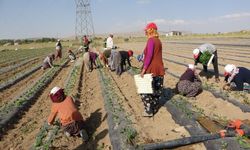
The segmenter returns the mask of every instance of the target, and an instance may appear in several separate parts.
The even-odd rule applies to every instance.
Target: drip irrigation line
[[[55,68],[55,70],[51,70],[51,72],[47,72],[38,82],[40,83],[36,85],[36,84],[28,90],[24,92],[23,96],[21,96],[12,102],[2,107],[0,111],[0,133],[2,133],[6,131],[6,126],[7,128],[9,124],[15,122],[17,116],[20,116],[21,112],[27,109],[31,104],[35,102],[35,98],[44,90],[44,87],[49,84],[58,73],[69,61],[67,59],[59,68]],[[48,79],[47,74],[51,75]],[[36,88],[33,90],[34,86]],[[32,92],[29,91],[32,90]],[[20,99],[20,103],[19,101]]]
[[[234,105],[238,107],[244,112],[250,112],[250,106],[243,104],[235,99],[225,96],[224,95],[221,91],[218,91],[214,89],[208,88],[206,88],[204,89],[204,85],[203,88],[204,90],[206,90],[213,94],[216,98],[220,98],[229,102]],[[167,73],[174,77],[178,79],[180,78],[180,76],[173,73],[167,70],[166,71]]]
[[[238,47],[250,47],[250,45],[246,44],[220,44],[218,43],[213,45],[219,46],[223,46]],[[198,43],[184,42],[175,42],[169,41],[164,43],[178,44],[183,44],[196,45],[200,45],[205,43]],[[246,51],[248,51],[247,49]]]
[[[31,58],[33,59],[26,60],[18,64],[13,65],[1,68],[0,71],[0,75],[15,69],[27,64],[40,58]]]
[[[41,65],[39,65],[35,67],[28,71],[27,72],[18,74],[16,78],[15,79],[11,79],[5,82],[0,85],[0,92],[10,87],[18,82],[32,74],[37,71],[41,68]]]
[[[163,60],[167,60],[166,61],[174,63],[180,65],[187,67],[187,64],[182,63],[177,61],[171,60],[167,58],[163,58]],[[200,67],[196,67],[197,69],[202,71],[203,69]],[[219,74],[220,77],[224,77],[224,74],[220,73]],[[210,71],[210,70],[208,71],[214,73],[214,71]]]

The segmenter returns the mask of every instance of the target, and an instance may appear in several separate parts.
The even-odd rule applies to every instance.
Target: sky
[[[250,0],[90,0],[91,11],[95,34],[101,34],[135,32],[142,32],[147,22],[154,22],[158,25],[158,30],[166,32],[172,30],[176,30],[185,31],[193,33],[208,33],[227,32],[245,30],[250,30]],[[0,39],[14,39],[23,38],[46,37],[55,37],[57,38],[75,36],[75,31],[76,11],[75,0],[0,0]]]

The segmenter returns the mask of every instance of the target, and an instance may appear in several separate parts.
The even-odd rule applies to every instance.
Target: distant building
[[[184,35],[184,32],[180,31],[169,31],[171,32],[167,32],[166,34],[167,38],[169,36],[180,36]]]

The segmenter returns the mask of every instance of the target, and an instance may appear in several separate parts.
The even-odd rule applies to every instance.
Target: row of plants
[[[171,92],[171,90],[164,90],[164,97],[161,97],[161,99],[165,99],[163,101],[167,103],[163,104],[162,105],[166,107],[168,111],[172,116],[172,117],[175,121],[177,123],[182,126],[184,126],[186,130],[190,133],[191,137],[193,135],[202,135],[208,133],[202,128],[200,128],[200,126],[196,121],[194,116],[200,116],[200,114],[196,114],[194,111],[187,107],[187,102],[183,101],[180,100],[179,97],[174,96],[174,93]],[[130,75],[132,75],[132,76],[139,73],[140,71],[140,69],[135,67],[131,67],[131,68],[129,71]],[[143,144],[138,147],[141,147],[143,149],[147,149],[152,146],[149,146],[154,144],[156,143],[151,143],[147,144]],[[212,141],[207,144],[214,145],[216,144],[212,142]],[[192,125],[191,126],[191,127],[188,126]]]
[[[39,149],[48,150],[52,144],[56,136],[59,132],[60,128],[60,124],[58,120],[57,119],[53,126],[49,126],[47,122],[44,123],[40,129],[40,130],[36,137],[35,142],[32,146],[32,149]],[[71,93],[75,90],[72,90],[79,85],[76,83],[80,81],[79,80],[82,75],[82,66],[83,62],[82,58],[83,57],[79,58],[72,68],[69,74],[67,79],[65,81],[65,86],[64,90],[66,95],[72,95],[72,97],[75,97],[75,95],[73,95],[77,93]]]
[[[137,135],[137,131],[133,128],[131,120],[129,118],[128,114],[126,114],[126,112],[122,107],[123,97],[119,96],[115,90],[118,86],[115,86],[111,77],[112,76],[107,73],[107,70],[103,69],[99,69],[99,76],[100,78],[103,97],[104,97],[105,109],[108,114],[108,119],[107,117],[109,128],[109,133],[111,142],[113,149],[134,149],[136,144],[135,142]]]
[[[39,79],[38,78],[37,82],[20,96],[16,99],[1,107],[0,110],[0,126],[1,130],[0,132],[5,132],[5,128],[11,123],[14,122],[18,115],[22,113],[21,112],[28,108],[32,103],[34,103],[37,97],[46,87],[53,79],[59,72],[59,71],[70,61],[66,59],[62,60],[59,67],[56,67],[52,68],[47,72]]]
[[[250,45],[246,44],[229,44],[217,43],[214,45],[222,47],[224,46],[225,48],[226,46],[231,47],[247,47],[245,48],[250,47]],[[188,45],[186,44],[195,45],[200,45],[205,43],[195,42],[197,43],[191,42],[181,42],[175,41],[171,41],[168,43],[181,44]],[[247,50],[241,50],[244,51],[249,51]],[[231,49],[234,51],[235,51],[235,49]]]
[[[31,49],[24,49],[16,50],[18,51],[12,50],[0,51],[0,63],[5,63],[10,61],[14,61],[22,58],[30,59],[31,58],[44,56],[55,51],[55,48],[54,47],[51,47],[47,48]]]
[[[41,69],[41,65],[40,64],[28,70],[26,70],[23,72],[17,74],[13,77],[6,81],[0,84],[0,91],[4,91],[3,90],[8,88],[13,85],[25,78],[32,74],[40,69]]]
[[[184,58],[194,61],[194,59],[190,57],[180,55],[167,52],[166,52],[162,54],[167,54],[175,56],[182,58]],[[224,64],[218,63],[219,66],[225,67],[226,64]]]
[[[207,133],[205,129],[199,127],[201,127],[201,126],[197,121],[200,117],[206,118],[212,121],[222,122],[225,126],[228,122],[228,119],[224,116],[220,116],[216,114],[213,114],[209,116],[205,115],[204,110],[196,105],[190,103],[188,98],[180,95],[176,95],[170,90],[166,91],[165,91],[163,99],[167,99],[167,100],[164,106],[166,107],[168,111],[172,114],[172,118],[176,121],[175,122],[185,127],[188,132],[192,135],[200,135],[205,134]],[[222,141],[223,144],[219,145],[215,142],[211,141],[206,143],[204,143],[206,147],[210,147],[213,145],[214,148],[225,149],[228,144],[225,144],[225,141]],[[245,148],[249,148],[249,143],[241,137],[237,137],[237,141],[239,141],[240,147]],[[130,70],[131,75],[138,74],[139,70],[138,68],[132,67]],[[178,78],[178,75],[172,73],[169,75],[173,75],[176,78]],[[234,141],[229,141],[227,141],[232,143],[230,144],[236,144],[231,142],[233,142]],[[150,144],[146,144],[148,148]],[[189,128],[188,125],[193,125]],[[241,140],[238,139],[240,138]]]
[[[3,62],[0,63],[0,67],[3,68],[12,66],[26,60],[30,58],[27,57],[23,57],[23,58],[12,60],[11,61],[7,60]]]
[[[204,90],[205,89],[211,92],[214,96],[222,98],[224,100],[226,100],[235,105],[240,107],[246,112],[250,111],[249,110],[249,106],[242,104],[237,100],[233,98],[231,98],[231,97],[235,96],[233,97],[241,98],[247,105],[250,101],[249,98],[245,95],[247,94],[237,94],[237,92],[230,92],[233,94],[229,94],[227,91],[223,91],[225,90],[214,88],[216,87],[211,84],[208,84],[206,81],[204,85],[203,83]],[[171,60],[166,58],[162,58],[165,60],[169,62],[171,62],[179,65],[186,66],[186,64],[178,62],[178,61]],[[202,68],[198,67],[197,68],[198,70],[202,70]],[[220,76],[224,76],[221,74],[220,72]],[[170,73],[171,75],[171,72],[167,72]]]
[[[56,42],[57,39],[55,38],[41,38],[39,39],[20,39],[16,40],[10,39],[4,39],[0,40],[0,45],[4,45],[8,43],[10,43],[10,45],[14,45],[14,43],[23,44],[27,44],[35,42],[36,43],[52,42]]]
[[[25,60],[19,63],[5,67],[0,68],[0,75],[10,71],[15,70],[20,67],[32,62],[37,60],[40,58],[30,58],[32,59]]]

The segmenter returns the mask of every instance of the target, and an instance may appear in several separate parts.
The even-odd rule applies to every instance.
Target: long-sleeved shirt
[[[113,46],[113,38],[112,37],[108,37],[106,43],[106,47],[108,48],[112,48]]]
[[[239,69],[239,73],[235,75],[235,76],[231,82],[234,82],[236,85],[236,90],[242,91],[244,87],[244,83],[246,83],[250,84],[250,70],[249,70],[246,68],[242,67],[238,67]]]
[[[162,57],[162,44],[159,38],[153,37],[152,37],[148,39],[146,47],[144,50],[144,54],[143,67],[146,71],[146,73],[152,73],[153,75],[153,77],[158,76],[164,76],[165,74]]]
[[[52,59],[50,56],[48,56],[44,59],[43,63],[46,64],[48,64],[51,68],[53,66]]]
[[[181,75],[180,79],[180,81],[185,80],[187,80],[193,82],[196,80],[200,80],[195,76],[194,71],[190,70],[192,69],[188,69]]]
[[[71,97],[67,96],[64,101],[63,101],[59,103],[52,103],[51,112],[48,118],[48,123],[52,124],[56,116],[58,115],[62,126],[64,126],[71,123],[75,121],[79,121],[84,119],[83,118],[79,111],[77,110]]]

